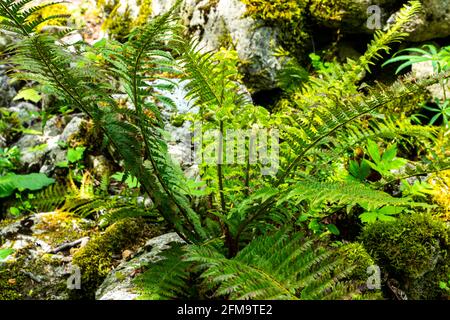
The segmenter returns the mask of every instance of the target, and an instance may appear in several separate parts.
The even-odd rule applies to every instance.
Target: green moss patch
[[[380,266],[383,272],[387,272],[389,277],[399,281],[410,299],[433,299],[440,298],[439,287],[439,280],[445,279],[448,273],[450,248],[450,232],[448,227],[441,221],[428,214],[417,214],[405,215],[395,221],[389,222],[375,222],[366,226],[360,238],[366,248]]]
[[[126,249],[132,249],[138,247],[145,239],[159,235],[159,231],[154,227],[149,226],[144,223],[142,219],[128,218],[117,222],[106,229],[104,233],[90,240],[87,245],[74,254],[73,259],[73,265],[79,267],[82,275],[81,286],[81,290],[74,290],[74,298],[84,298],[93,299],[97,288],[111,270],[115,262],[115,256],[120,255]]]

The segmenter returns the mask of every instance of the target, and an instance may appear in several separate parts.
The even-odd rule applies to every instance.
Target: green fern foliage
[[[135,280],[136,283],[140,289],[140,299],[157,300],[177,299],[185,298],[188,291],[188,282],[190,275],[189,268],[191,263],[183,260],[182,257],[185,253],[183,246],[179,244],[172,244],[170,249],[166,250],[158,257],[159,261],[152,264],[148,270],[147,270]]]
[[[209,246],[189,246],[186,260],[197,263],[199,269],[204,270],[201,276],[210,288],[214,288],[215,296],[233,299],[287,299],[291,300],[304,299],[326,299],[331,296],[347,296],[351,290],[348,286],[339,285],[339,281],[343,279],[351,273],[353,268],[342,268],[344,261],[333,258],[333,252],[322,247],[314,240],[305,240],[301,234],[290,235],[286,230],[282,230],[273,235],[260,237],[254,240],[241,251],[232,259],[227,259],[215,249]]]
[[[405,198],[395,198],[382,191],[375,190],[370,187],[358,182],[330,182],[308,181],[303,181],[297,183],[290,192],[289,192],[277,202],[278,205],[289,200],[293,201],[293,203],[299,203],[304,200],[308,200],[314,203],[336,203],[339,205],[348,205],[363,204],[367,206],[377,208],[386,205],[396,206],[409,205],[417,205],[411,199]]]
[[[33,207],[37,210],[41,212],[50,212],[63,206],[70,191],[66,186],[59,184],[55,184],[48,187],[39,193],[30,201]]]
[[[125,44],[117,44],[103,47],[104,58],[113,66],[107,70],[82,54],[74,55],[58,42],[57,38],[51,35],[35,33],[36,24],[26,24],[26,20],[31,14],[24,6],[31,5],[32,1],[8,1],[0,3],[0,15],[3,19],[1,25],[15,33],[23,39],[15,46],[10,61],[14,65],[17,79],[32,80],[44,86],[47,93],[52,94],[84,112],[100,130],[108,143],[123,160],[126,172],[139,179],[143,188],[154,201],[156,208],[169,224],[177,230],[181,236],[194,242],[206,237],[198,216],[190,207],[182,187],[184,178],[180,172],[173,164],[167,152],[167,146],[162,136],[163,130],[159,121],[159,113],[155,103],[143,99],[147,96],[148,86],[147,81],[159,78],[161,73],[169,70],[171,63],[169,41],[176,28],[173,22],[173,12],[180,2],[172,10],[149,23],[131,35],[130,40]],[[111,79],[118,76],[126,92],[133,102],[134,110],[121,108],[112,96],[116,90],[113,81],[98,81],[98,79]],[[83,50],[90,50],[85,45]]]

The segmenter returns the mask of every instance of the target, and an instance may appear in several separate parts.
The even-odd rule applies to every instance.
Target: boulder
[[[389,23],[394,21],[399,9],[407,1],[387,0],[379,0],[375,2],[371,0],[345,0],[325,2],[318,0],[312,0],[309,9],[311,15],[318,24],[330,27],[339,28],[345,33],[372,33],[377,30],[372,22],[376,21],[371,19],[375,14],[380,13],[380,26],[384,27]],[[415,42],[421,42],[437,38],[442,38],[450,36],[450,0],[422,0],[422,12],[412,21],[407,25],[407,30],[410,34],[408,40]],[[374,5],[378,6],[379,9],[368,9]]]
[[[330,1],[312,0],[309,9],[312,18],[319,24],[324,26],[343,29],[344,32],[349,33],[371,33],[376,30],[368,21],[369,17],[376,13],[380,12],[380,22],[382,23],[387,20],[390,14],[394,12],[399,6],[396,0],[379,0],[375,2],[371,0],[348,0]],[[370,8],[374,5],[378,6],[379,10]]]
[[[59,135],[62,131],[57,117],[54,117],[47,122],[42,135],[28,134],[23,135],[17,142],[12,144],[21,150],[21,154],[19,170],[22,171],[34,171],[39,170],[44,160],[46,154],[52,149],[56,147],[59,139]],[[40,132],[42,124],[39,122],[30,128]]]
[[[56,116],[47,121],[42,135],[28,134],[23,135],[14,145],[18,147],[21,151],[22,155],[20,159],[20,163],[19,170],[28,172],[33,171],[39,171],[46,174],[51,174],[55,168],[56,163],[66,160],[66,151],[60,147],[60,142],[67,143],[69,137],[78,132],[83,121],[82,116],[73,116],[66,125],[65,117],[60,116]],[[30,128],[37,131],[41,131],[42,122],[37,122]]]
[[[133,258],[118,265],[107,277],[97,290],[96,295],[96,300],[136,300],[139,296],[139,292],[133,280],[134,276],[142,267],[151,268],[151,263],[155,263],[161,259],[160,255],[162,251],[169,249],[171,243],[186,243],[175,233],[168,233],[148,240],[144,246],[137,252]]]
[[[49,175],[53,173],[55,169],[57,164],[66,160],[67,149],[61,148],[60,144],[66,144],[71,136],[79,132],[83,122],[86,121],[80,116],[74,116],[67,124],[61,134],[53,138],[50,138],[46,148],[40,172]]]
[[[422,0],[423,8],[422,13],[418,17],[408,25],[408,30],[410,33],[408,40],[416,42],[421,42],[433,39],[446,37],[450,36],[450,0]]]
[[[4,70],[0,70],[0,108],[5,107],[7,108],[10,107],[12,99],[16,96],[17,92],[13,85],[10,83],[11,79],[7,76],[4,74]]]
[[[193,36],[198,38],[200,42],[199,47],[204,51],[214,51],[225,45],[225,41],[231,40],[238,54],[240,60],[244,62],[243,72],[247,75],[246,83],[249,88],[255,91],[273,89],[276,85],[276,74],[281,67],[281,63],[274,53],[278,46],[277,37],[277,31],[272,28],[263,25],[258,21],[250,17],[245,17],[246,7],[240,0],[219,0],[215,1],[203,0],[184,0],[181,9],[181,19]],[[174,4],[176,0],[152,0],[152,12],[154,16],[164,13]]]
[[[28,126],[32,125],[39,117],[39,108],[35,105],[28,102],[22,101],[15,103],[9,108],[9,111],[14,112],[16,112],[22,123]]]

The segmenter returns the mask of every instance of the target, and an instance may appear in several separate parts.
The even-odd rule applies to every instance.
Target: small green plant
[[[439,287],[443,290],[445,290],[449,295],[450,293],[450,274],[448,277],[448,281],[440,281],[439,283]]]
[[[432,107],[425,105],[424,108],[425,109],[435,113],[433,117],[430,120],[429,124],[431,125],[435,124],[436,121],[441,120],[442,120],[443,125],[447,128],[449,128],[450,110],[450,99],[448,99],[443,102],[436,98],[435,101],[436,107]]]
[[[31,202],[29,202],[36,198],[35,197],[34,194],[30,193],[27,196],[27,200],[23,199],[23,197],[21,193],[16,193],[15,198],[16,196],[16,201],[20,204],[9,208],[10,214],[16,217],[17,217],[24,213],[32,213],[34,208]]]
[[[391,170],[401,169],[408,161],[404,159],[396,157],[398,149],[396,144],[388,146],[384,152],[380,152],[378,145],[373,140],[368,140],[368,144],[367,151],[373,161],[367,161],[367,164],[374,170],[375,170],[384,176],[388,176],[392,175]]]
[[[433,69],[434,73],[439,73],[444,72],[450,70],[450,46],[442,48],[439,50],[433,45],[429,44],[422,47],[426,49],[414,48],[410,48],[399,51],[394,57],[386,61],[383,65],[384,66],[388,64],[404,61],[396,70],[396,74],[400,73],[404,69],[413,65],[414,64],[422,62],[431,62]],[[448,79],[443,79],[439,82],[443,91],[444,100],[447,100],[447,90]],[[403,52],[409,52],[413,54],[407,55],[400,55],[398,56],[396,55]]]
[[[382,66],[385,66],[392,63],[403,62],[396,70],[397,74],[406,68],[411,66],[416,63],[431,61],[434,71],[438,73],[447,70],[450,66],[450,47],[446,47],[439,50],[433,45],[428,44],[422,47],[426,49],[414,48],[409,48],[402,50],[398,52],[390,59],[385,62]],[[397,55],[404,52],[408,52],[413,54],[407,55]]]
[[[16,250],[12,249],[9,249],[9,248],[7,249],[0,249],[0,263],[2,262]]]
[[[76,176],[74,176],[77,181],[81,181],[82,177],[82,171],[83,171],[85,167],[83,163],[84,153],[86,149],[86,147],[78,147],[74,148],[70,148],[67,150],[66,157],[66,161],[63,161],[56,164],[57,167],[62,168],[67,168]]]
[[[4,175],[9,172],[14,171],[15,168],[16,170],[16,165],[19,163],[20,159],[21,153],[20,149],[16,146],[9,148],[0,148],[0,175]]]
[[[37,102],[41,101],[42,97],[36,89],[32,88],[26,88],[21,90],[17,93],[17,94],[13,99],[13,101],[20,100],[24,99],[22,100],[30,101],[34,103],[39,103]]]
[[[117,172],[111,176],[111,178],[117,181],[124,182],[127,186],[128,188],[132,188],[131,189],[140,187],[140,185],[137,179],[136,178],[129,175],[126,175],[122,172]]]
[[[372,211],[369,207],[363,208],[367,210],[367,211],[363,213],[359,216],[362,222],[367,223],[371,223],[379,220],[380,221],[392,221],[396,219],[394,216],[399,214],[407,208],[402,207],[388,206],[384,206],[384,207],[376,209],[372,209]]]

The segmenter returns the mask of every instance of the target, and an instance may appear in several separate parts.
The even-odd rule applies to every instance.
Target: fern
[[[36,194],[34,198],[30,200],[30,204],[37,210],[43,212],[47,212],[54,211],[58,209],[66,212],[70,212],[84,218],[89,217],[99,218],[99,226],[105,227],[119,220],[129,217],[147,217],[157,221],[155,214],[152,209],[145,206],[143,201],[139,202],[136,196],[112,196],[108,194],[95,192],[94,189],[94,182],[91,178],[88,172],[84,175],[79,188],[70,177],[66,186],[58,184],[52,185],[44,190]]]
[[[188,282],[190,274],[189,269],[191,263],[183,260],[181,258],[184,253],[184,248],[179,244],[172,244],[171,248],[163,252],[156,263],[153,263],[150,268],[135,280],[141,294],[139,299],[159,300],[181,298],[186,298],[186,294],[188,290]]]
[[[213,248],[209,246],[188,246],[186,260],[197,263],[199,269],[204,270],[201,276],[206,281],[208,286],[215,289],[215,296],[233,299],[326,299],[331,295],[343,297],[349,294],[350,288],[338,285],[339,281],[345,278],[352,272],[353,268],[351,267],[344,270],[342,260],[333,258],[332,251],[318,247],[314,240],[303,241],[301,235],[289,235],[284,229],[273,235],[260,237],[254,240],[241,251],[232,259],[227,259]],[[339,290],[338,294],[335,290]]]
[[[59,184],[55,184],[48,187],[42,191],[35,195],[34,199],[30,200],[31,205],[39,211],[44,212],[49,212],[61,207],[64,203],[68,194],[70,191],[64,186]]]
[[[339,205],[348,205],[363,204],[367,206],[377,208],[386,205],[397,206],[408,205],[413,206],[418,204],[407,198],[395,198],[384,192],[375,190],[368,186],[357,182],[328,182],[306,181],[302,181],[293,186],[293,188],[277,201],[277,206],[289,200],[294,200],[294,203],[298,203],[304,200],[308,200],[315,203],[336,203]]]
[[[372,60],[381,57],[377,52],[386,51],[388,44],[398,41],[406,35],[402,30],[404,24],[413,17],[420,7],[420,3],[413,1],[402,9],[396,22],[386,31],[377,33],[374,40],[369,46],[368,51],[358,62],[350,61],[345,65],[326,69],[321,71],[318,77],[312,78],[293,94],[293,100],[288,103],[283,103],[275,116],[277,123],[281,123],[281,138],[286,141],[281,145],[282,155],[282,163],[276,181],[271,185],[275,188],[295,184],[299,178],[305,175],[305,168],[313,172],[326,165],[326,162],[341,156],[342,152],[362,138],[372,134],[393,135],[397,132],[401,134],[400,128],[392,124],[373,121],[372,129],[367,131],[367,126],[362,125],[362,116],[370,117],[383,106],[408,96],[425,91],[427,86],[447,78],[450,74],[440,74],[418,82],[414,79],[405,78],[398,81],[388,88],[380,86],[370,89],[367,95],[357,91],[356,83],[360,78],[361,71],[368,68]],[[241,235],[253,222],[264,216],[268,216],[279,198],[288,190],[283,188],[269,195],[262,202],[260,195],[250,196],[235,212],[235,218],[239,221],[233,223],[235,243],[238,243]],[[325,162],[318,161],[313,164],[308,156],[322,153]],[[409,133],[414,133],[408,125]]]
[[[57,40],[53,35],[35,33],[37,22],[26,23],[34,9],[26,9],[24,5],[30,5],[32,1],[1,1],[0,6],[1,26],[16,33],[23,40],[15,46],[13,55],[10,59],[16,70],[15,78],[35,81],[45,86],[48,92],[66,100],[67,104],[77,107],[90,117],[101,130],[107,140],[124,161],[125,170],[139,179],[145,191],[152,197],[159,212],[166,220],[184,238],[194,242],[206,237],[197,215],[190,207],[187,200],[180,188],[183,184],[182,175],[174,167],[167,153],[167,147],[162,139],[160,125],[154,118],[158,119],[158,113],[154,103],[144,102],[146,91],[148,76],[167,69],[169,58],[167,41],[173,30],[172,17],[173,10],[149,23],[130,37],[128,44],[117,45],[108,61],[114,66],[113,70],[103,70],[94,62],[90,61],[82,55],[74,55],[58,44]],[[106,81],[99,82],[98,79],[109,79],[111,72],[120,78],[125,90],[130,96],[135,107],[133,111],[120,108],[112,96],[115,90],[113,86]],[[149,110],[155,118],[144,115],[144,110]],[[73,64],[84,67],[73,68]]]

